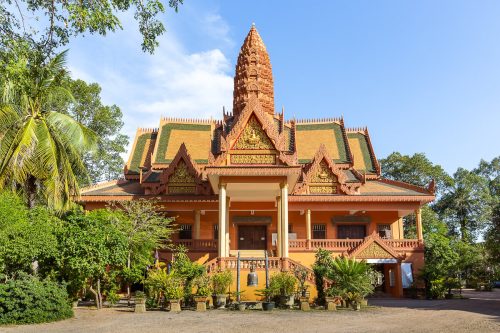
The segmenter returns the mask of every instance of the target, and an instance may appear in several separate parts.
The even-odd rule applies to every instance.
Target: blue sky
[[[233,1],[185,0],[178,13],[168,12],[164,17],[168,32],[159,39],[161,44],[154,55],[142,53],[137,26],[130,13],[121,16],[125,30],[104,37],[88,36],[72,40],[70,44],[69,65],[74,77],[100,83],[103,89],[102,96],[105,103],[119,105],[124,113],[125,131],[133,139],[136,127],[157,127],[161,116],[208,117],[220,118],[222,106],[231,109],[234,68],[239,49],[251,25],[255,22],[270,55],[274,75],[276,108],[284,106],[286,117],[315,118],[343,116],[348,127],[368,126],[376,154],[381,159],[396,150],[407,155],[422,151],[433,161],[452,173],[459,167],[474,168],[481,158],[489,160],[500,154],[500,1],[318,1],[309,3],[302,1]]]

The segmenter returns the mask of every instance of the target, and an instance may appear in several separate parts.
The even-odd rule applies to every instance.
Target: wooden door
[[[238,250],[267,250],[267,226],[238,226]]]
[[[365,225],[338,225],[338,238],[341,239],[362,239],[367,236],[366,235],[366,229]]]

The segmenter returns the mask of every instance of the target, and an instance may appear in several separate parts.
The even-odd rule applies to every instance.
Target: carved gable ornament
[[[367,247],[355,256],[358,258],[369,259],[390,259],[395,257],[392,255],[378,244],[379,243],[373,242],[367,246]]]
[[[274,146],[265,132],[262,127],[258,120],[253,115],[247,123],[240,136],[234,145],[232,149],[257,150],[265,150],[274,149]]]

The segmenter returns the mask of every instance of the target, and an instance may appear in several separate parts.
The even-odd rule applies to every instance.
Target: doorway
[[[240,225],[238,228],[238,250],[267,250],[267,226],[249,226]]]

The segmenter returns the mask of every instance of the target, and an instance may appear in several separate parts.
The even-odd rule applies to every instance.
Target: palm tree
[[[64,79],[68,74],[65,67],[67,50],[47,61],[36,51],[17,53],[1,66],[4,73],[0,81],[2,92],[0,103],[0,189],[13,185],[24,190],[30,208],[34,206],[37,192],[42,189],[48,205],[56,210],[68,209],[73,196],[80,194],[76,175],[86,173],[81,157],[83,152],[94,147],[96,139],[94,133],[67,115],[54,111],[51,106],[59,98],[72,98],[71,94],[63,85]]]

